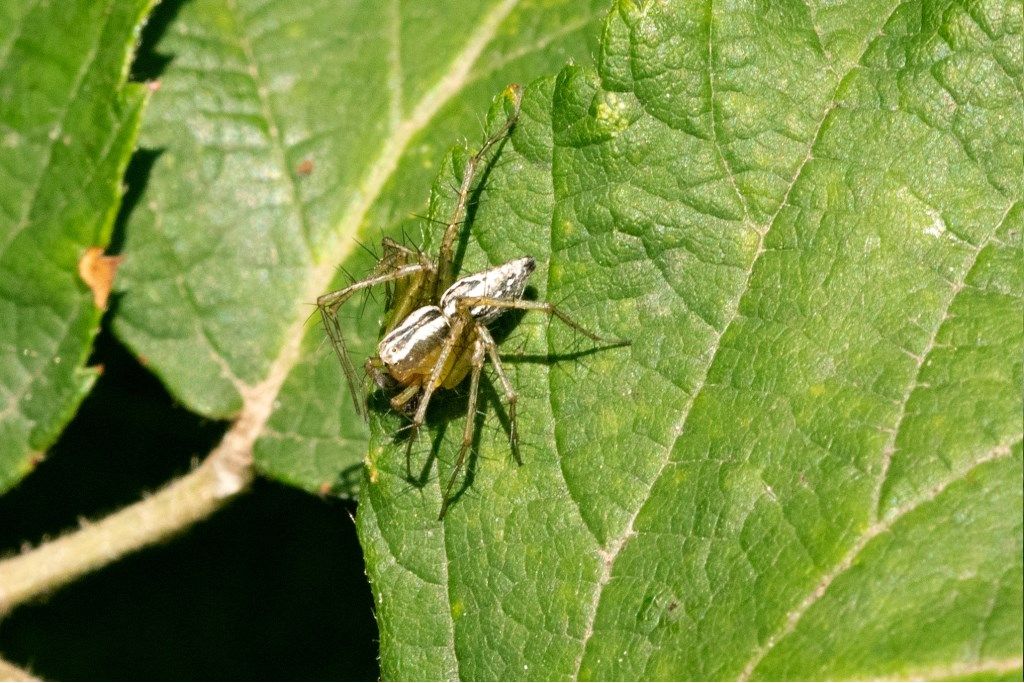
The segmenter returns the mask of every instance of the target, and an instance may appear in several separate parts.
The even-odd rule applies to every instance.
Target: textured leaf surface
[[[509,458],[503,414],[490,390],[468,482],[442,524],[435,520],[463,426],[464,396],[441,401],[432,429],[439,465],[430,461],[426,436],[414,454],[427,474],[421,487],[407,482],[397,417],[373,418],[369,472],[358,521],[377,604],[384,678],[468,679],[943,678],[1020,675],[1022,639],[1022,399],[1024,331],[1021,182],[1024,154],[1020,2],[697,3],[620,3],[606,24],[597,69],[571,66],[529,89],[520,123],[485,181],[467,255],[467,270],[530,253],[542,264],[532,281],[539,297],[558,302],[595,331],[633,339],[631,348],[580,354],[587,346],[560,325],[525,316],[503,343],[520,400],[524,467]]]
[[[586,32],[593,34],[602,14],[589,2],[520,3],[510,0],[488,3],[314,2],[198,0],[184,4],[156,50],[170,59],[144,125],[143,142],[155,155],[149,181],[129,224],[116,331],[155,371],[178,399],[203,415],[261,421],[274,410],[257,446],[257,465],[266,474],[311,489],[351,493],[366,451],[366,426],[356,418],[336,361],[317,321],[308,323],[316,296],[346,281],[341,270],[361,274],[372,262],[354,240],[377,243],[383,231],[400,234],[416,211],[423,212],[436,163],[456,138],[480,132],[480,113],[506,83],[551,71],[572,55],[586,56]],[[376,305],[350,331],[359,352],[377,336]]]
[[[0,366],[0,492],[16,483],[56,438],[94,382],[96,371],[83,368],[102,314],[79,274],[79,263],[91,247],[105,248],[110,239],[112,222],[121,198],[121,177],[134,146],[146,93],[144,86],[125,83],[129,59],[135,47],[139,25],[152,4],[151,0],[42,2],[11,0],[0,2]]]

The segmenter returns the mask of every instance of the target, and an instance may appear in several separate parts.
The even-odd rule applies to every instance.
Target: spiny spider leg
[[[474,429],[476,422],[480,376],[484,362],[485,342],[483,337],[478,336],[474,343],[474,350],[471,363],[471,370],[470,391],[467,406],[466,418],[461,446],[453,468],[452,474],[444,491],[438,521],[442,521],[451,501],[451,492],[459,473],[462,469],[468,452],[472,444]],[[484,329],[478,325],[477,330]]]
[[[500,299],[489,297],[459,297],[456,306],[456,321],[474,320],[474,329],[476,337],[473,357],[470,393],[462,443],[451,476],[444,492],[439,520],[443,519],[451,501],[451,492],[458,475],[462,469],[471,443],[477,408],[479,377],[483,363],[483,352],[487,354],[503,387],[508,408],[510,446],[517,464],[522,465],[518,444],[517,409],[518,395],[506,373],[497,350],[497,345],[486,325],[475,321],[472,315],[474,307],[486,306],[503,309],[538,310],[558,318],[567,325],[595,342],[625,345],[631,343],[625,340],[606,338],[591,332],[550,303],[529,301],[518,299]]]
[[[520,112],[523,92],[519,86],[510,86],[513,90],[513,110],[501,128],[488,138],[483,145],[468,161],[464,169],[461,186],[458,191],[456,208],[445,229],[439,252],[436,271],[433,277],[433,293],[436,298],[457,278],[458,273],[454,271],[454,255],[455,243],[463,221],[477,168],[484,159],[490,148],[505,139],[516,122]]]
[[[489,297],[470,297],[461,297],[458,302],[458,310],[468,312],[472,307],[485,306],[504,309],[537,310],[557,318],[571,328],[595,342],[617,346],[626,346],[632,344],[628,340],[604,337],[590,331],[578,323],[554,305],[549,302],[518,299],[501,299]]]
[[[510,444],[513,456],[519,466],[523,465],[519,450],[516,406],[518,399],[518,394],[515,390],[505,371],[498,352],[496,343],[486,326],[477,324],[477,333],[484,344],[492,365],[503,387],[505,398],[508,408]]]
[[[458,273],[454,272],[454,250],[458,234],[463,226],[470,194],[477,171],[490,149],[506,138],[517,120],[520,112],[523,92],[519,85],[512,85],[512,112],[498,131],[487,138],[481,147],[466,163],[454,210],[446,225],[438,257],[431,272],[427,273],[427,281],[424,290],[431,301],[439,301],[442,293],[457,277]],[[467,326],[473,322],[469,315],[457,317],[444,341],[438,357],[426,383],[415,414],[409,426],[410,434],[406,450],[407,471],[411,460],[411,450],[417,438],[420,427],[424,424],[426,411],[433,393],[439,383],[447,365],[448,359]]]
[[[382,256],[378,258],[375,266],[370,276],[391,271],[409,263],[422,262],[420,258],[415,258],[413,250],[407,248],[388,237],[382,237],[381,242]],[[385,294],[384,303],[384,311],[392,310],[395,300],[395,282],[387,282],[384,287]]]
[[[393,410],[400,413],[404,407],[420,390],[420,385],[410,385],[397,395],[393,397],[390,401]],[[407,443],[406,454],[406,475],[408,480],[412,481],[413,478],[411,466],[411,449]]]
[[[412,384],[408,386],[401,392],[390,399],[390,404],[393,410],[397,412],[402,412],[403,408],[416,396],[420,389],[419,385]]]
[[[325,294],[319,297],[316,304],[321,314],[324,326],[344,372],[357,412],[363,419],[367,418],[366,407],[360,396],[359,382],[349,356],[337,315],[339,308],[355,293],[373,286],[391,282],[429,269],[420,262],[400,267],[391,272],[370,277],[339,290]]]
[[[422,261],[424,257],[420,251],[401,244],[389,237],[383,237],[381,243],[384,253],[384,260],[392,258],[396,255],[404,255],[416,261]]]
[[[390,404],[395,413],[405,413],[405,407],[421,390],[421,384],[415,383],[407,386],[397,394],[390,398]],[[386,385],[388,375],[386,366],[379,356],[377,357],[368,358],[364,366],[366,373],[377,385],[382,387]],[[409,449],[406,453],[406,474],[409,481],[413,480]]]
[[[452,322],[449,332],[442,344],[439,354],[423,387],[423,392],[409,426],[410,434],[406,452],[407,463],[410,459],[412,448],[417,438],[419,430],[425,422],[426,411],[434,391],[441,382],[442,374],[448,366],[448,359],[462,337],[467,324],[472,318],[467,314],[457,315]]]

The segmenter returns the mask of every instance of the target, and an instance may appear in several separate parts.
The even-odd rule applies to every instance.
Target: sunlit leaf
[[[381,627],[382,671],[386,678],[542,679],[931,678],[1021,675],[1022,384],[1024,115],[1020,3],[884,2],[737,4],[623,2],[608,17],[597,67],[572,66],[528,89],[522,120],[483,184],[465,269],[531,254],[542,264],[532,281],[538,297],[556,302],[601,334],[632,338],[632,347],[586,353],[589,343],[557,323],[526,315],[502,344],[520,394],[523,467],[511,460],[498,392],[490,392],[466,483],[442,523],[435,521],[462,431],[465,396],[449,394],[413,453],[423,481],[407,481],[398,417],[377,413],[358,521]]]
[[[98,370],[84,368],[109,289],[113,263],[99,256],[110,241],[113,221],[121,199],[121,178],[134,147],[147,90],[142,84],[126,83],[127,66],[136,44],[140,25],[153,0],[44,2],[0,1],[0,491],[8,489],[30,470],[63,429],[94,382]]]

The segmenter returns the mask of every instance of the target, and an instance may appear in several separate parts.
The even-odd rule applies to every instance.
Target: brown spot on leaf
[[[108,300],[112,285],[117,269],[124,257],[118,256],[108,256],[103,254],[103,249],[99,247],[89,247],[79,262],[79,275],[92,291],[95,305],[99,310],[106,310]]]
[[[306,158],[297,165],[296,170],[297,175],[302,176],[308,176],[313,172],[315,165],[312,159]]]

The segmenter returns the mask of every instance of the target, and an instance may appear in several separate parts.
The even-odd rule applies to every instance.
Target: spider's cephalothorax
[[[513,455],[520,464],[516,415],[517,394],[503,368],[496,344],[487,326],[508,309],[537,310],[556,317],[594,342],[625,344],[623,340],[603,338],[583,328],[550,303],[521,299],[528,279],[535,267],[534,258],[526,256],[459,279],[453,263],[455,244],[473,186],[474,179],[491,149],[507,137],[518,117],[522,94],[519,86],[510,86],[504,94],[508,113],[506,121],[466,163],[453,215],[446,225],[436,262],[428,259],[425,254],[387,239],[382,242],[383,256],[369,277],[318,298],[317,304],[326,329],[340,361],[358,410],[365,418],[366,406],[356,374],[347,352],[337,314],[340,306],[357,292],[381,284],[388,288],[389,320],[385,335],[378,345],[377,354],[367,360],[364,367],[377,386],[391,395],[391,407],[409,416],[411,432],[406,452],[406,465],[409,472],[411,448],[422,425],[433,393],[439,388],[452,389],[470,375],[468,410],[461,448],[445,491],[439,519],[443,518],[449,504],[451,491],[471,445],[481,374],[485,359],[489,359],[501,384],[508,405],[509,435]]]

